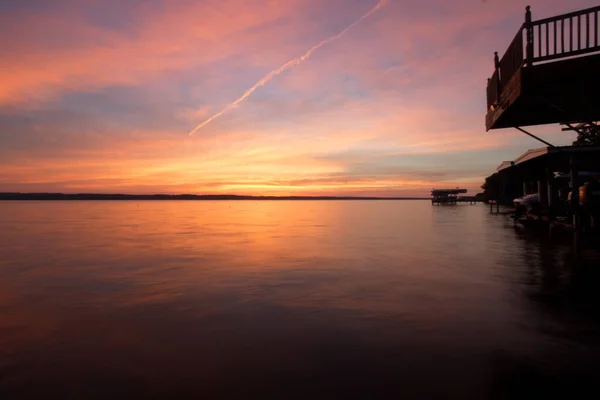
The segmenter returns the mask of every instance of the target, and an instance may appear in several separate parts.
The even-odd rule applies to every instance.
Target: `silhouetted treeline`
[[[506,205],[512,205],[514,199],[523,195],[522,190],[522,186],[520,182],[508,180],[504,181],[497,172],[485,178],[484,184],[480,187],[484,190],[483,196],[486,201],[493,200]]]
[[[412,200],[429,199],[427,198],[420,198],[398,197],[391,198],[375,197],[350,197],[344,196],[340,197],[332,196],[254,196],[232,195],[204,195],[182,194],[173,195],[165,194],[140,195],[134,194],[88,194],[84,193],[80,194],[48,193],[0,193],[0,200]]]

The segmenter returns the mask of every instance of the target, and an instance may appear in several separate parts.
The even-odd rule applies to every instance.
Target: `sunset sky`
[[[485,133],[485,85],[493,69],[493,50],[503,53],[524,19],[525,5],[531,4],[534,19],[597,5],[595,0],[451,0],[392,0],[337,38],[319,47],[306,59],[275,75],[243,100],[189,136],[191,130],[235,101],[267,74],[338,34],[378,4],[375,0],[0,0],[0,191],[239,194],[423,196],[433,187],[465,186],[474,194],[483,180],[501,161],[515,158],[529,148],[541,147],[539,143],[512,129]],[[559,125],[530,129],[556,145],[573,142],[573,134],[561,132]]]

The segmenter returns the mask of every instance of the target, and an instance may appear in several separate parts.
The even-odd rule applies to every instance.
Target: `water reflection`
[[[427,202],[348,202],[6,202],[0,210],[0,284],[0,395],[11,397],[72,397],[97,398],[186,396],[320,398],[354,395],[453,398],[516,397],[584,386],[595,369],[590,360],[598,357],[598,263],[573,265],[568,246],[521,231],[479,206],[433,207]]]
[[[522,262],[512,268],[515,281],[522,284],[514,286],[523,296],[525,306],[530,309],[530,318],[523,322],[527,330],[538,331],[541,345],[533,358],[516,357],[511,354],[499,354],[494,361],[496,379],[493,388],[494,395],[500,398],[512,397],[516,394],[523,398],[540,397],[570,397],[586,395],[598,389],[597,363],[600,347],[600,320],[598,312],[600,304],[600,266],[597,253],[589,248],[582,254],[576,254],[568,237],[516,227],[514,231]]]

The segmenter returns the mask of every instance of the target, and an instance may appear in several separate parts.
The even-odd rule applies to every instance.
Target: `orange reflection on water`
[[[457,389],[452,382],[469,387],[486,381],[473,366],[488,362],[483,357],[507,346],[521,355],[547,350],[534,325],[544,318],[525,310],[519,278],[530,265],[531,242],[524,249],[521,239],[499,219],[489,215],[486,206],[433,207],[424,201],[76,201],[68,202],[5,202],[0,211],[0,397],[64,396],[67,387],[75,397],[84,397],[90,386],[102,397],[112,397],[112,388],[121,387],[138,390],[129,397],[150,393],[172,394],[180,390],[206,396],[240,390],[240,398],[258,388],[273,388],[273,376],[294,380],[299,372],[334,377],[336,382],[366,376],[373,370],[402,381],[403,390],[418,377],[431,379],[431,365],[441,366],[444,372],[433,372],[436,381],[444,381],[444,393]],[[356,372],[339,372],[340,354]],[[418,367],[409,376],[400,372],[408,360]]]

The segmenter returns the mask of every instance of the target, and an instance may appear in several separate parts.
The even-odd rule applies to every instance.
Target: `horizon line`
[[[429,200],[429,197],[419,196],[395,196],[391,197],[373,196],[322,195],[251,195],[229,194],[191,194],[187,193],[175,194],[156,193],[152,194],[105,193],[73,193],[51,192],[0,192],[0,200],[40,199],[59,200],[63,198],[66,200],[78,198],[84,200],[90,199],[107,200],[125,200],[129,199],[133,200],[154,199],[178,199],[201,200],[205,199],[224,200],[276,200],[280,199],[299,200],[338,200],[359,200]]]

